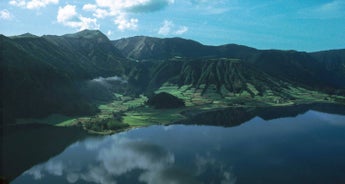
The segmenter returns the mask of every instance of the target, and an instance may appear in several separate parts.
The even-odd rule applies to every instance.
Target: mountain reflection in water
[[[304,104],[289,106],[256,107],[247,108],[241,107],[233,107],[211,110],[192,110],[184,111],[182,114],[189,118],[176,122],[176,124],[192,124],[203,125],[220,126],[227,127],[236,126],[241,124],[257,116],[265,120],[269,120],[287,117],[294,117],[300,114],[306,113],[309,110],[314,110],[327,113],[336,114],[340,114],[345,115],[345,106],[341,105],[320,103],[316,103],[312,104]]]
[[[135,181],[131,181],[133,176],[141,182],[146,183],[197,183],[189,172],[174,168],[175,159],[173,154],[159,146],[145,141],[126,138],[125,133],[118,136],[110,136],[103,138],[91,138],[79,143],[73,145],[63,153],[64,157],[56,157],[43,164],[38,165],[25,172],[24,175],[32,177],[37,183],[48,175],[51,176],[63,177],[69,183],[83,182],[102,183],[114,183],[122,181],[130,183]],[[71,159],[69,158],[74,156],[78,157]]]
[[[252,109],[244,113],[249,115],[239,119],[236,124],[231,124],[232,120],[218,125],[227,126],[242,125],[229,128],[210,126],[177,125],[163,126],[152,126],[144,128],[140,128],[108,136],[90,137],[74,143],[68,147],[60,154],[43,163],[34,166],[15,179],[13,184],[28,183],[96,183],[100,184],[113,183],[148,183],[152,184],[165,183],[189,184],[198,183],[218,183],[222,184],[263,183],[345,183],[345,141],[345,116],[305,110],[305,106],[293,107],[290,112],[286,107],[272,113],[289,117],[270,120],[263,119],[276,118],[271,114],[259,109]],[[190,118],[203,117],[198,115],[208,112],[189,112]],[[223,109],[220,113],[215,111],[210,112],[217,114],[213,117],[221,117],[222,114],[226,115],[227,110]],[[251,119],[244,124],[240,122],[247,118]],[[330,107],[322,106],[329,112]],[[216,122],[217,119],[208,119],[208,120]],[[295,117],[290,117],[302,113],[304,113]],[[314,105],[313,109],[320,108]],[[345,112],[337,107],[340,112]]]

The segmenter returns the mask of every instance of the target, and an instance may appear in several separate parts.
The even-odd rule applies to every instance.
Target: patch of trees
[[[99,119],[91,121],[84,122],[83,124],[85,129],[90,130],[96,131],[99,132],[110,130],[116,130],[123,129],[129,127],[129,125],[120,121],[116,118],[110,118],[106,119]]]
[[[185,106],[185,102],[181,99],[175,96],[165,92],[161,92],[161,93],[156,94],[149,98],[146,104],[153,107],[157,109],[163,109],[176,108],[183,107]]]

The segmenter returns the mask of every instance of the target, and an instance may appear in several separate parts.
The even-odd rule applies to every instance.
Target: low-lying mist
[[[124,79],[121,77],[117,76],[113,76],[111,77],[105,77],[107,78],[101,77],[95,78],[89,81],[89,83],[98,83],[104,85],[111,86],[111,84],[115,83],[115,84],[119,82],[122,84],[126,84],[127,82],[128,81]]]
[[[80,91],[82,95],[90,100],[106,101],[111,100],[114,98],[113,92],[114,93],[116,93],[123,92],[128,82],[122,77],[118,76],[106,77],[100,77],[102,76],[86,81],[83,82],[80,88]]]

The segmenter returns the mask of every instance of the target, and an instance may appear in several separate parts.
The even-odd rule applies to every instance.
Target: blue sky
[[[76,32],[85,29],[99,29],[112,40],[131,36],[142,35],[158,37],[181,37],[195,40],[207,45],[220,45],[230,43],[245,45],[261,49],[291,49],[305,51],[312,51],[345,48],[345,0],[224,0],[0,0],[0,33],[8,36],[22,34],[28,32],[38,35],[52,34],[59,35]]]

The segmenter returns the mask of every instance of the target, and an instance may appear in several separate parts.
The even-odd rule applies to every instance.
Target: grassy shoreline
[[[282,98],[281,96],[268,92],[266,94],[253,96],[245,93],[239,94],[230,94],[226,96],[217,93],[213,91],[209,91],[203,94],[200,89],[196,89],[189,86],[183,86],[179,87],[169,84],[165,84],[154,93],[166,92],[184,100],[187,107],[172,109],[155,109],[146,105],[147,97],[143,95],[136,97],[132,97],[114,93],[114,100],[107,103],[99,103],[98,107],[100,112],[93,116],[71,117],[57,114],[53,114],[47,117],[39,119],[18,119],[16,124],[40,123],[49,124],[55,126],[69,127],[74,126],[80,127],[92,134],[111,134],[139,127],[143,127],[153,125],[165,125],[183,121],[188,118],[182,112],[191,111],[210,111],[218,109],[233,108],[242,108],[244,109],[257,108],[285,107],[306,104],[320,103],[329,104],[336,104],[345,105],[345,97],[326,94],[317,91],[313,91],[302,88],[296,88],[290,87],[290,89],[282,92],[288,95],[291,98]]]

